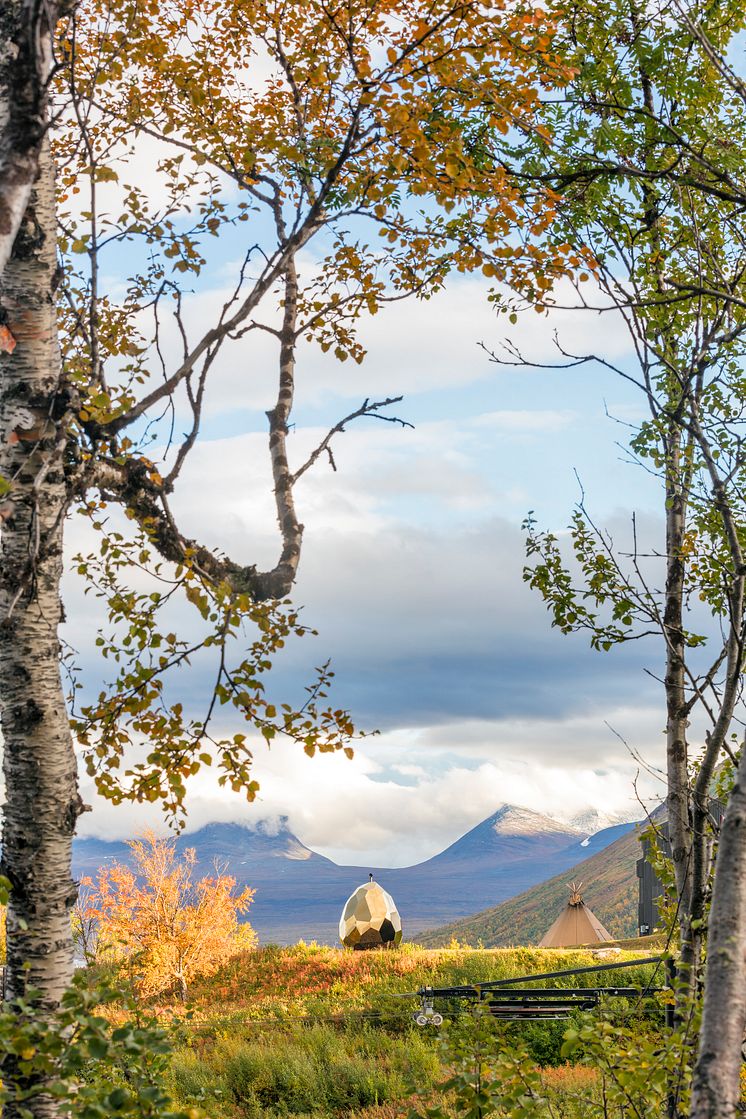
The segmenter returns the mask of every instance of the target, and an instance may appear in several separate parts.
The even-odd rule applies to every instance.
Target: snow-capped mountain
[[[394,897],[401,914],[407,935],[472,914],[516,895],[551,876],[560,873],[609,844],[632,825],[622,824],[601,830],[588,841],[584,829],[517,806],[505,805],[434,857],[422,863],[404,868],[341,866],[308,848],[291,832],[286,819],[250,827],[237,824],[214,823],[176,839],[178,849],[195,849],[198,874],[211,874],[217,861],[243,886],[249,885],[257,891],[248,916],[263,941],[292,942],[300,938],[336,943],[338,916],[347,897],[371,872]],[[94,875],[98,867],[130,859],[127,844],[80,838],[74,845],[75,875]]]

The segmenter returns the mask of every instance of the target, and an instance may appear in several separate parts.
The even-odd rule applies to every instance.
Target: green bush
[[[108,1119],[113,1114],[148,1119],[190,1119],[188,1114],[176,1109],[166,1088],[170,1053],[170,1039],[166,1030],[130,1002],[125,991],[88,986],[85,974],[77,976],[55,1015],[40,1015],[38,992],[28,990],[25,997],[4,1003],[0,1011],[0,1061],[4,1081],[0,1085],[0,1110],[29,1115],[41,1096],[54,1099],[57,1113],[70,1119]],[[114,1005],[133,1014],[131,1019],[115,1026],[104,1014]]]
[[[372,1026],[340,1029],[328,1024],[320,1024],[310,1028],[285,1031],[267,1031],[252,1038],[244,1036],[221,1037],[199,1057],[189,1050],[178,1053],[172,1062],[172,1083],[177,1097],[191,1104],[223,1099],[236,1105],[241,1115],[252,1119],[262,1113],[273,1115],[325,1115],[351,1112],[404,1098],[410,1083],[433,1084],[441,1072],[434,1036],[410,1028],[407,1036],[389,1036]]]
[[[536,1022],[521,1023],[520,1028],[514,1027],[509,1031],[509,1037],[514,1037],[517,1042],[524,1045],[529,1056],[541,1067],[556,1066],[563,1063],[562,1049],[565,1032],[569,1024],[566,1020],[560,1021]]]
[[[216,1083],[216,1078],[211,1069],[190,1050],[182,1050],[173,1056],[170,1065],[170,1085],[173,1093],[177,1098],[194,1103],[201,1103],[218,1100],[224,1095],[221,1082]]]

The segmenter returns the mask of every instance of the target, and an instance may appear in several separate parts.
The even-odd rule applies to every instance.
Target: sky
[[[588,807],[633,819],[643,814],[638,797],[653,804],[663,787],[632,758],[630,748],[655,765],[661,761],[663,716],[661,689],[643,670],[660,664],[656,645],[596,653],[582,636],[565,637],[552,630],[542,601],[523,583],[524,537],[520,524],[530,509],[544,526],[563,532],[582,483],[592,514],[624,541],[633,509],[649,540],[661,539],[656,483],[625,459],[618,442],[641,405],[624,382],[593,366],[571,371],[507,370],[492,363],[479,343],[496,349],[505,328],[487,303],[488,281],[467,277],[429,302],[389,306],[365,327],[368,359],[353,370],[310,347],[301,355],[292,457],[298,463],[333,422],[367,397],[404,394],[396,410],[414,429],[368,420],[351,425],[335,444],[336,473],[322,462],[299,483],[296,502],[306,533],[295,598],[319,636],[290,645],[271,683],[278,696],[298,699],[314,665],[331,658],[336,675],[332,699],[350,710],[359,729],[381,732],[360,742],[352,762],[339,755],[306,759],[293,744],[257,745],[255,771],[262,790],[253,806],[201,775],[192,782],[188,799],[189,831],[215,819],[254,823],[284,815],[300,840],[340,862],[405,865],[430,856],[507,802],[565,818]],[[249,364],[233,359],[219,370],[209,405],[204,437],[193,453],[173,505],[184,530],[242,560],[271,564],[278,548],[261,413],[272,401],[259,373],[243,393],[237,381]],[[551,360],[555,327],[564,345],[580,353],[600,348],[618,361],[626,358],[624,330],[599,316],[558,312],[544,320],[526,312],[510,335],[537,360]],[[101,805],[86,781],[83,795],[95,808],[81,820],[81,833],[121,839],[158,819],[153,811]],[[78,640],[100,620],[72,582],[65,597]],[[196,667],[188,689],[196,701],[207,685]],[[260,345],[249,365],[271,370]],[[82,526],[72,523],[69,547],[80,546]],[[195,314],[209,315],[209,300],[203,297]]]
[[[367,399],[403,395],[395,411],[411,428],[362,418],[334,443],[336,473],[322,460],[298,482],[295,502],[306,533],[294,599],[319,636],[288,644],[272,675],[272,696],[301,702],[314,666],[330,658],[336,675],[331,699],[351,712],[357,728],[374,733],[357,744],[353,761],[336,754],[307,759],[293,743],[257,744],[254,765],[261,792],[251,806],[201,773],[189,784],[187,831],[217,820],[254,824],[282,817],[304,843],[341,863],[404,866],[431,856],[507,802],[566,819],[590,807],[615,817],[638,820],[664,793],[654,770],[663,756],[663,694],[657,681],[663,650],[653,642],[598,654],[583,637],[553,632],[544,605],[522,580],[525,542],[521,524],[530,510],[544,527],[563,534],[582,485],[588,510],[624,547],[634,511],[640,536],[661,549],[664,538],[658,482],[627,460],[623,445],[644,404],[633,388],[597,363],[566,370],[505,368],[489,359],[507,337],[536,363],[556,361],[555,331],[566,351],[597,354],[624,366],[633,355],[622,323],[593,312],[522,313],[513,327],[489,303],[490,280],[460,275],[429,301],[410,300],[385,307],[359,328],[368,356],[360,367],[304,344],[299,353],[290,467],[299,465],[332,425]],[[272,566],[279,552],[263,415],[274,402],[275,358],[270,337],[254,331],[215,364],[200,440],[191,454],[172,504],[182,530],[244,563]],[[185,318],[195,335],[214,321],[239,266],[230,237],[214,247],[198,293],[185,300]],[[91,652],[101,613],[72,576],[65,582],[66,638],[78,649],[86,687],[95,687],[101,666]],[[86,777],[81,791],[94,810],[81,818],[80,834],[123,839],[160,822],[155,809],[102,805]],[[210,683],[206,668],[197,662],[186,684],[185,699],[197,715]],[[147,183],[154,154],[143,140],[134,156],[134,180]],[[68,529],[69,556],[87,546],[86,527],[74,517]],[[109,291],[122,290],[122,251],[104,278]],[[300,261],[301,274],[316,267],[311,255]],[[174,333],[164,343],[176,354]]]

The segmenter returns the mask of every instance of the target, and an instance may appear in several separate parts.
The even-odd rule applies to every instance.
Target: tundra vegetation
[[[467,1097],[476,1075],[491,1103],[482,1102],[482,1115],[529,1115],[534,1119],[563,1115],[600,1116],[602,1098],[662,1041],[663,1005],[653,998],[629,1005],[612,1003],[619,1040],[633,1039],[626,1057],[607,1052],[608,1070],[601,1069],[588,1051],[579,1055],[589,1023],[582,1020],[497,1025],[474,1016],[465,1002],[439,1002],[448,1022],[443,1031],[413,1023],[419,1000],[400,997],[425,985],[446,986],[597,963],[592,952],[527,949],[473,949],[463,946],[429,951],[410,944],[389,952],[353,952],[301,943],[290,948],[267,947],[237,956],[216,973],[193,983],[188,1018],[176,999],[151,1001],[161,1020],[171,1020],[173,1057],[166,1083],[169,1093],[185,1110],[195,1106],[216,1119],[237,1119],[249,1115],[342,1115],[363,1113],[373,1119],[420,1113],[455,1117],[470,1114]],[[655,964],[607,973],[608,984],[643,986],[656,976]],[[525,1082],[526,1112],[519,1112],[505,1085]],[[639,1074],[627,1093],[640,1106],[649,1074]],[[580,1040],[569,1062],[564,1034],[574,1028]],[[626,1112],[616,1106],[606,1113],[620,1119]],[[594,978],[580,975],[576,982],[592,985]],[[625,951],[618,956],[620,963],[636,955]],[[454,1077],[464,1083],[445,1086]]]
[[[187,779],[215,765],[222,783],[253,799],[252,737],[288,736],[306,751],[350,749],[356,733],[349,712],[326,702],[331,669],[321,666],[304,702],[271,703],[264,681],[285,641],[307,631],[288,598],[300,560],[303,530],[296,504],[297,483],[321,460],[334,465],[333,442],[350,422],[394,420],[397,397],[363,402],[291,465],[288,444],[300,343],[309,341],[338,362],[364,359],[355,324],[393,300],[432,295],[456,272],[478,270],[495,280],[494,303],[511,321],[522,306],[545,312],[561,276],[576,285],[579,310],[621,314],[631,331],[639,368],[616,371],[639,386],[651,414],[632,439],[632,451],[661,478],[667,537],[650,560],[636,544],[621,558],[581,504],[571,528],[575,559],[569,565],[554,534],[529,522],[530,580],[545,596],[560,629],[585,628],[598,648],[656,633],[662,639],[674,901],[669,932],[680,958],[676,1028],[663,1036],[620,1021],[577,1021],[566,1035],[563,1052],[595,1070],[582,1114],[661,1114],[730,1119],[739,1108],[741,1044],[746,1026],[746,762],[738,741],[746,615],[743,515],[744,87],[729,60],[745,16],[740,4],[559,2],[546,12],[529,3],[396,0],[350,0],[334,8],[314,0],[81,0],[79,4],[10,0],[0,13],[0,265],[3,269],[0,332],[0,673],[5,785],[2,868],[7,884],[8,1009],[3,1012],[2,1100],[8,1119],[120,1113],[166,1115],[172,1107],[160,1081],[163,1035],[148,1022],[99,1015],[83,981],[72,987],[70,843],[80,814],[74,736],[99,792],[113,801],[157,802],[177,825],[183,821]],[[253,371],[249,342],[271,338],[276,357],[266,439],[280,539],[275,563],[264,569],[247,544],[228,558],[190,520],[180,488],[218,372],[228,362],[247,371],[231,391],[239,408]],[[553,1113],[529,1044],[493,1042],[492,1026],[480,1021],[450,1034],[442,1099],[422,1106],[523,1117]],[[109,674],[99,685],[73,680],[71,728],[60,671],[60,585],[66,527],[72,514],[83,518],[86,542],[74,566],[107,618],[95,642]],[[203,321],[193,310],[227,236],[237,262],[223,301]],[[214,685],[200,713],[181,699],[190,662],[213,660]],[[708,806],[715,776],[727,809],[719,832]],[[120,1084],[90,1070],[97,1057],[112,1070],[130,1045]],[[605,357],[564,351],[563,361],[609,364]],[[245,1065],[249,1084],[261,1077],[256,1053]],[[154,155],[147,176],[137,162],[145,144]],[[708,726],[699,742],[689,729],[696,716]],[[256,1097],[246,1107],[291,1109]]]

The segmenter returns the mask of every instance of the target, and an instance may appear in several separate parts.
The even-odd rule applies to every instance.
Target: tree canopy
[[[214,874],[194,880],[195,849],[188,849],[178,857],[173,842],[150,833],[130,842],[132,865],[116,864],[102,868],[87,898],[81,920],[95,927],[97,961],[113,960],[125,966],[142,994],[155,994],[175,990],[185,1000],[190,982],[196,977],[210,975],[233,956],[256,945],[256,935],[248,922],[238,920],[248,910],[255,891],[247,887],[236,893],[236,879],[225,873],[225,868],[216,865]]]

